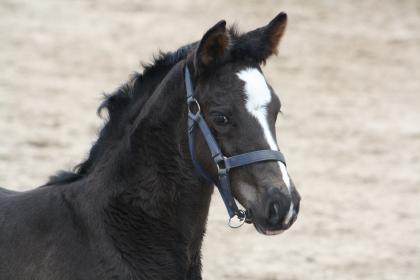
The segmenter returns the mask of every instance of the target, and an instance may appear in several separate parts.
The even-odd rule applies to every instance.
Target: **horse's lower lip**
[[[264,234],[267,235],[276,235],[280,234],[284,232],[284,230],[268,230],[264,231]]]
[[[254,225],[258,232],[264,235],[269,235],[269,236],[273,235],[277,235],[282,233],[286,230],[281,228],[279,229],[273,229],[265,228],[262,226],[258,224],[254,223]]]

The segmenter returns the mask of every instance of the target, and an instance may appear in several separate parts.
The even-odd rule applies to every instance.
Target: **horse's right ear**
[[[210,67],[215,65],[219,61],[221,61],[227,52],[227,50],[229,43],[229,39],[228,35],[226,31],[226,20],[221,20],[215,25],[206,32],[200,42],[194,58],[194,62],[196,69],[200,72],[204,71]]]
[[[233,47],[233,56],[240,58],[247,57],[252,59],[258,63],[264,63],[272,54],[277,54],[277,50],[279,43],[281,39],[284,34],[287,24],[287,13],[281,12],[272,20],[265,26],[259,28],[244,34],[236,41]]]

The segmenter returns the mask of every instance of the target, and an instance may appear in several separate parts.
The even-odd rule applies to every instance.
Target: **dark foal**
[[[187,66],[191,72],[195,93],[205,119],[223,153],[228,156],[264,149],[278,150],[275,133],[275,121],[280,108],[280,101],[262,75],[260,65],[275,52],[286,27],[287,15],[282,12],[266,26],[244,34],[237,33],[233,28],[227,30],[223,20],[206,32],[201,41],[183,47],[173,53],[163,54],[113,94],[109,95],[99,109],[108,111],[109,117],[89,155],[88,159],[77,167],[75,173],[63,172],[51,178],[47,185],[25,192],[15,192],[0,188],[0,279],[201,279],[201,247],[212,193],[214,187],[203,178],[193,165],[188,147],[187,128],[187,108],[184,70]],[[230,178],[232,195],[247,209],[247,218],[262,234],[276,234],[290,227],[297,217],[300,198],[287,172],[285,164],[279,161],[268,161],[251,164],[232,170]],[[218,174],[202,134],[195,132],[195,150],[197,161],[212,177]]]

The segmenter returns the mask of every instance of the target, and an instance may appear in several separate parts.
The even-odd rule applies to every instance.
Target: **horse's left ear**
[[[196,68],[199,72],[203,72],[208,68],[214,65],[224,57],[229,44],[229,39],[228,35],[226,31],[226,21],[222,20],[215,25],[206,32],[200,42],[197,51],[196,51],[194,60]]]
[[[254,59],[259,63],[265,63],[266,59],[272,55],[278,53],[277,49],[281,39],[284,34],[287,24],[287,14],[281,11],[274,19],[270,21],[267,25],[244,34],[238,40],[234,48],[238,55],[243,56],[250,56]]]

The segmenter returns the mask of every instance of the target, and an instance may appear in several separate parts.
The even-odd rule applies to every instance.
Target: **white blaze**
[[[271,150],[279,150],[276,142],[269,128],[269,125],[267,119],[267,106],[271,101],[271,93],[263,75],[257,68],[247,68],[236,74],[241,80],[245,82],[246,108],[251,115],[256,118],[258,122],[261,126],[266,140]],[[278,161],[282,176],[282,178],[290,193],[290,179],[286,167],[282,162]]]

